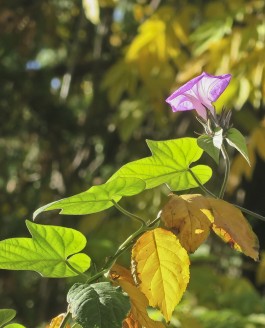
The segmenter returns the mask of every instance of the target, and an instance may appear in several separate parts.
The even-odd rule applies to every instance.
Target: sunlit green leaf
[[[38,209],[34,214],[34,218],[40,213],[44,211],[52,210],[57,209],[61,209],[60,214],[69,214],[76,215],[89,214],[99,212],[109,208],[113,206],[112,200],[117,202],[124,196],[131,196],[139,193],[145,189],[145,182],[137,178],[130,177],[122,178],[119,177],[116,179],[101,185],[95,186],[86,191],[81,193],[46,205]]]
[[[119,287],[114,287],[108,282],[102,282],[89,285],[87,284],[76,284],[68,291],[67,299],[70,311],[74,319],[84,328],[122,328],[122,323],[129,311],[131,306],[130,304],[129,297],[123,293]]]
[[[0,242],[0,269],[19,270],[32,270],[37,272],[46,277],[67,277],[79,275],[75,270],[82,272],[86,271],[90,265],[90,259],[85,253],[78,253],[86,246],[86,240],[83,234],[73,229],[60,227],[36,224],[26,220],[26,224],[33,238],[13,238],[4,240]]]
[[[242,155],[245,158],[249,165],[250,165],[249,157],[248,156],[248,152],[246,144],[245,138],[241,133],[241,132],[234,128],[230,128],[227,133],[226,138],[227,141],[229,145],[237,149]]]
[[[16,323],[13,323],[9,324],[3,327],[6,328],[26,328],[26,327],[20,324]]]
[[[110,181],[118,177],[138,177],[146,182],[146,189],[153,188],[162,184],[167,184],[171,190],[183,190],[199,186],[198,185],[189,171],[191,170],[193,173],[202,184],[206,183],[210,178],[212,174],[212,171],[210,167],[203,165],[199,165],[190,167],[191,164],[199,159],[203,153],[202,149],[198,146],[195,138],[180,138],[180,139],[161,141],[157,141],[147,140],[147,143],[152,153],[152,156],[148,157],[126,164],[111,177]]]
[[[12,309],[0,309],[0,327],[1,327],[5,324],[12,320],[15,316],[16,315],[16,311]]]

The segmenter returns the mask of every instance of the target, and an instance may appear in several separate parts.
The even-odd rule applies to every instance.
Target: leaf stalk
[[[223,143],[221,147],[221,152],[225,162],[225,171],[223,183],[219,194],[219,198],[222,199],[223,199],[227,184],[229,175],[230,173],[230,160],[228,154],[224,145]]]

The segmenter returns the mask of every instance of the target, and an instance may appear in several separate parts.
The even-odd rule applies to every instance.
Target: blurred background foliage
[[[265,215],[265,125],[264,121],[265,67],[265,4],[263,0],[235,0],[231,1],[189,0],[82,0],[1,0],[0,5],[0,148],[1,152],[0,201],[1,239],[27,235],[24,220],[31,218],[34,210],[45,203],[86,190],[94,184],[101,184],[123,164],[150,154],[144,140],[148,138],[158,140],[194,135],[194,131],[202,131],[191,113],[172,113],[164,99],[177,87],[204,71],[215,75],[229,73],[233,75],[232,83],[216,104],[218,112],[224,104],[228,109],[233,109],[233,124],[247,136],[252,166],[248,167],[245,161],[230,150],[231,157],[235,158],[226,199]],[[265,281],[265,256],[258,265],[249,261],[212,237],[192,258],[191,284],[171,323],[171,327],[241,327],[265,327],[265,302],[263,297]],[[74,280],[41,279],[36,273],[0,271],[0,308],[13,308],[17,310],[19,320],[28,327],[35,327],[39,324],[45,325],[51,318],[66,309],[65,293]],[[55,213],[42,214],[40,222],[70,226],[81,230],[88,238],[87,251],[98,267],[138,225],[113,209],[103,213],[82,217],[59,216]],[[162,187],[122,201],[123,207],[148,219],[154,218],[166,199],[166,193]],[[222,162],[218,168],[208,156],[202,159],[214,168],[215,174],[208,186],[214,191],[219,190],[224,168]],[[261,247],[265,250],[265,224],[248,217],[260,239]],[[128,253],[121,261],[129,266]],[[155,311],[150,315],[159,316]]]

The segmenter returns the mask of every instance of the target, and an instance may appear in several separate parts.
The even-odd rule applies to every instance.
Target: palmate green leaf
[[[12,320],[16,315],[16,311],[12,309],[0,309],[0,327],[1,327],[5,324]]]
[[[132,177],[128,178],[121,178],[119,177],[116,179],[101,185],[94,186],[88,190],[84,192],[78,194],[61,200],[50,203],[42,207],[35,211],[33,217],[35,218],[40,212],[47,211],[57,209],[61,209],[60,214],[64,214],[79,215],[89,214],[99,212],[107,209],[113,206],[112,200],[117,202],[124,196],[131,196],[139,193],[145,189],[145,182],[137,178]]]
[[[230,128],[227,132],[226,139],[229,145],[237,149],[242,155],[245,158],[249,165],[250,165],[250,161],[249,159],[248,152],[246,144],[245,138],[241,133],[241,132],[234,128]]]
[[[118,177],[136,177],[145,181],[146,185],[146,189],[154,188],[162,184],[167,184],[171,190],[178,191],[193,188],[198,186],[190,172],[191,170],[201,184],[206,183],[210,178],[212,174],[211,168],[205,165],[198,165],[191,167],[189,166],[201,157],[203,150],[198,146],[195,138],[180,138],[180,139],[161,141],[155,141],[147,140],[148,146],[152,152],[152,156],[131,162],[122,167],[111,177],[109,182]]]
[[[220,151],[223,141],[223,137],[222,132],[224,131],[220,128],[215,132],[214,136],[204,135],[198,137],[197,142],[198,145],[213,158],[216,163],[219,164],[219,161]]]
[[[90,259],[85,253],[78,253],[86,246],[86,238],[78,231],[68,228],[44,225],[36,224],[26,220],[26,224],[33,238],[13,238],[4,240],[0,242],[0,269],[17,270],[30,270],[35,271],[46,277],[53,277],[57,278],[75,276],[79,274],[74,270],[81,272],[86,271],[90,265]]]
[[[87,284],[76,284],[68,291],[67,300],[69,304],[69,308],[73,318],[78,323],[84,328],[122,328],[122,322],[127,315],[131,307],[129,297],[123,293],[119,287],[114,287],[108,282],[101,282],[89,285]]]

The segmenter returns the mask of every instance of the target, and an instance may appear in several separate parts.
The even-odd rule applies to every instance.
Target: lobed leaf
[[[198,165],[190,168],[191,164],[199,159],[203,153],[202,149],[198,146],[195,138],[179,138],[181,139],[162,141],[157,141],[147,140],[148,146],[152,152],[152,156],[131,162],[120,168],[109,180],[110,181],[118,177],[137,177],[146,182],[146,189],[154,188],[162,184],[167,184],[171,190],[185,190],[199,186],[191,175],[190,171],[191,169],[193,173],[202,184],[206,183],[211,178],[212,172],[211,168],[205,165]]]
[[[79,283],[72,286],[68,293],[67,298],[69,305],[70,312],[71,312],[74,319],[84,328],[121,328],[122,324],[130,309],[130,304],[128,296],[121,292],[120,287],[114,287],[108,282],[101,282],[89,285]]]
[[[61,209],[60,214],[64,214],[79,215],[89,214],[99,212],[107,209],[113,206],[112,200],[117,202],[124,196],[131,196],[139,193],[145,189],[145,182],[138,178],[132,177],[128,178],[122,177],[118,177],[104,184],[91,187],[90,189],[86,191],[73,196],[56,201],[48,204],[42,207],[35,211],[33,217],[36,218],[36,216],[42,212],[57,209]]]
[[[0,242],[0,269],[19,270],[31,270],[36,271],[45,277],[53,277],[57,278],[74,276],[78,275],[75,270],[82,272],[86,271],[90,265],[90,259],[86,254],[82,253],[76,254],[84,248],[86,244],[86,240],[83,234],[73,229],[61,227],[41,225],[26,220],[26,224],[33,238],[13,238],[4,240]]]
[[[147,311],[148,301],[146,297],[140,290],[140,289],[135,286],[132,276],[129,270],[119,265],[115,264],[112,268],[110,272],[110,276],[114,283],[119,285],[128,295],[130,299],[131,305],[131,310],[126,319],[124,320],[123,325],[124,328],[139,328],[143,327],[148,328],[164,328],[165,326],[160,322],[152,320],[148,315]]]
[[[147,298],[150,306],[159,308],[168,322],[175,307],[179,302],[186,289],[189,279],[189,258],[187,253],[175,236],[172,232],[165,230],[161,228],[157,228],[142,235],[135,244],[132,251],[132,265],[133,275],[138,284],[140,289]]]
[[[188,195],[178,196],[172,194],[169,201],[166,204],[162,210],[161,218],[164,223],[166,227],[174,229],[172,230],[177,236],[181,244],[188,252],[193,253],[207,238],[209,234],[210,230],[211,223],[205,213],[201,209],[206,207],[205,205],[206,199],[201,195]]]

